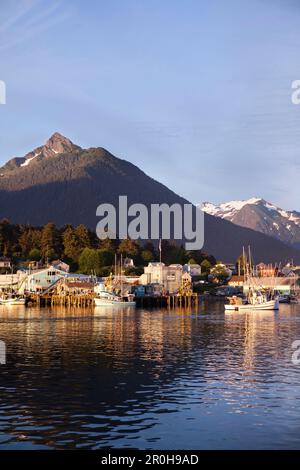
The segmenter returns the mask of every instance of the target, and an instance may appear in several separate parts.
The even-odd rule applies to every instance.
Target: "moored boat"
[[[225,311],[240,311],[269,310],[274,311],[279,309],[280,297],[276,293],[273,287],[266,289],[261,286],[260,279],[254,271],[251,254],[249,246],[249,258],[247,263],[245,256],[245,251],[243,246],[243,261],[244,281],[247,281],[248,292],[245,298],[243,299],[236,297],[230,298],[229,304],[225,304]]]
[[[279,303],[289,303],[291,302],[291,298],[290,295],[286,294],[280,294],[278,298],[279,298]]]
[[[25,305],[26,303],[26,299],[22,297],[14,296],[3,296],[1,297],[0,298],[0,304],[3,305]]]
[[[129,296],[123,297],[104,291],[101,291],[94,299],[95,305],[98,306],[105,306],[109,305],[118,306],[135,306],[136,302],[133,300],[133,296]]]
[[[274,298],[274,299],[257,302],[253,303],[239,304],[226,304],[225,306],[225,310],[228,311],[240,311],[267,310],[278,310],[279,308],[279,302],[278,298]]]
[[[123,285],[122,256],[121,254],[120,271],[118,274],[117,265],[117,258],[115,261],[115,275],[113,278],[112,274],[106,279],[106,284],[100,283],[94,288],[96,295],[94,298],[94,302],[96,306],[118,306],[135,307],[136,303],[134,300],[134,295],[129,292],[124,292]]]

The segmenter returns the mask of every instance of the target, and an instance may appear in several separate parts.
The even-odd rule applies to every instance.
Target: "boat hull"
[[[279,308],[279,303],[278,299],[275,299],[270,301],[254,304],[230,305],[232,304],[225,305],[225,310],[228,311],[247,311],[260,310],[258,311],[265,310],[278,310]]]
[[[25,305],[26,301],[25,299],[1,299],[0,302],[1,305],[10,305],[8,306],[17,305]]]

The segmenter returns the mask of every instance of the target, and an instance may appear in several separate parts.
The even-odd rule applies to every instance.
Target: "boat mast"
[[[249,272],[251,277],[253,276],[252,267],[251,253],[251,249],[249,244],[248,248],[249,258]]]
[[[245,249],[243,245],[242,258],[243,256],[243,269],[244,283],[246,280],[246,266],[245,253]]]

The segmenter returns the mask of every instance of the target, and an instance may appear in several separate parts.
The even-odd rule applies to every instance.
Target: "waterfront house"
[[[150,262],[147,267],[144,267],[144,273],[140,277],[140,284],[144,285],[153,284],[158,284],[162,286],[164,291],[170,293],[177,293],[181,285],[182,281],[182,274],[183,272],[182,265],[178,264],[173,264],[167,267],[164,263],[156,262]]]
[[[90,294],[94,293],[94,289],[95,285],[94,282],[83,280],[71,278],[71,279],[64,277],[57,282],[53,288],[56,294],[61,295],[73,295]]]
[[[20,287],[20,292],[22,293],[25,291],[35,293],[40,293],[48,289],[60,279],[67,275],[65,272],[58,269],[53,266],[48,267],[43,269],[33,271],[33,272],[29,271],[21,286]]]

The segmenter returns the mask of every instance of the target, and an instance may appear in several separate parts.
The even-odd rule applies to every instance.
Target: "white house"
[[[178,264],[173,264],[167,267],[164,263],[156,262],[150,262],[147,267],[144,267],[144,273],[140,277],[140,283],[144,285],[151,284],[158,284],[162,285],[164,290],[170,293],[177,293],[181,285],[183,272],[182,265]]]

